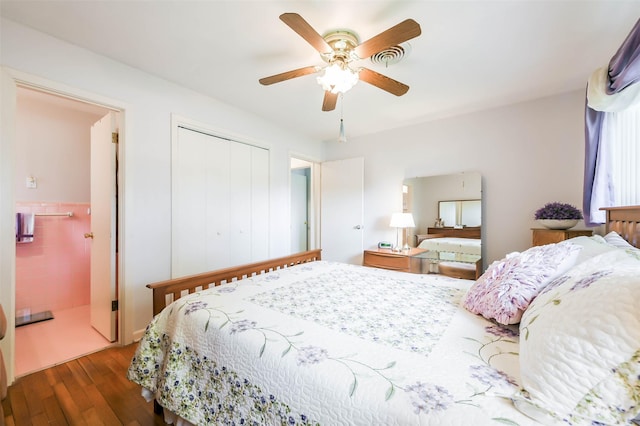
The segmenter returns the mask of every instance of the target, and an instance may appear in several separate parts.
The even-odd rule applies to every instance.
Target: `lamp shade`
[[[410,228],[415,227],[414,219],[411,213],[393,213],[391,219],[390,223],[390,227],[401,228]]]

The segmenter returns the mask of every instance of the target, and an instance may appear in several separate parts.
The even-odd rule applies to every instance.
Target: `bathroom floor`
[[[87,305],[59,311],[53,311],[54,319],[26,325],[16,328],[16,355],[15,376],[19,377],[78,357],[104,348],[111,345],[107,340],[90,325],[90,306]]]

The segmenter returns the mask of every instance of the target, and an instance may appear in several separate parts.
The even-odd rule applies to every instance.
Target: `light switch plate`
[[[26,178],[26,187],[29,189],[36,189],[37,187],[37,181],[35,177],[31,176]]]

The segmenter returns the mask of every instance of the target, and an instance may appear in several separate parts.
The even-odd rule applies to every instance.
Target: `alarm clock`
[[[392,249],[392,243],[383,241],[378,243],[378,248],[383,249]]]

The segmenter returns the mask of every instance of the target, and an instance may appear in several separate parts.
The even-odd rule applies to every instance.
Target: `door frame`
[[[115,344],[128,343],[126,331],[132,329],[132,316],[127,304],[127,295],[132,291],[126,287],[125,272],[125,246],[124,242],[125,218],[124,210],[125,200],[125,149],[130,130],[126,120],[127,112],[131,107],[123,102],[62,84],[7,67],[0,67],[0,75],[2,79],[2,92],[5,92],[5,84],[12,84],[11,93],[2,93],[2,102],[3,112],[0,123],[3,130],[0,151],[0,168],[3,172],[0,190],[5,201],[14,206],[10,209],[14,212],[9,215],[9,208],[5,206],[0,210],[0,229],[13,229],[15,218],[15,177],[13,173],[15,134],[15,119],[16,103],[15,88],[21,86],[86,103],[94,104],[118,113],[120,127],[118,149],[118,205],[117,216],[118,226],[116,262],[116,277],[118,284],[117,340]],[[5,356],[8,384],[12,384],[15,379],[15,268],[16,259],[15,244],[12,238],[5,238],[0,249],[3,255],[0,265],[0,297],[7,321],[7,331],[5,337],[0,343]]]

